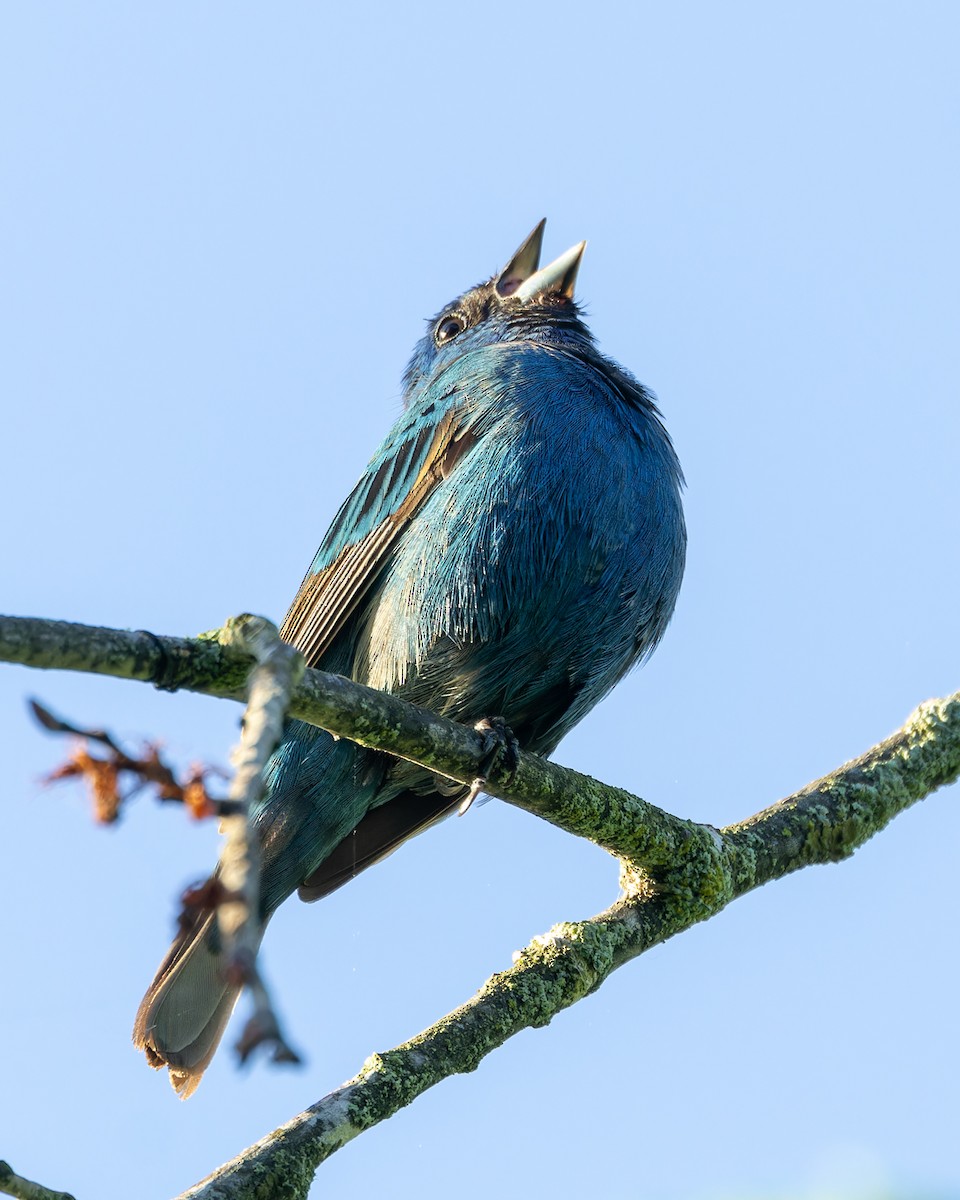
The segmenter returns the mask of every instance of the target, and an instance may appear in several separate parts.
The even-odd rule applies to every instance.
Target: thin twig
[[[272,1043],[274,1061],[299,1062],[298,1056],[286,1042],[265,983],[256,963],[263,932],[260,904],[260,845],[252,820],[263,791],[263,770],[281,738],[290,698],[304,668],[302,655],[280,640],[276,627],[264,618],[245,615],[229,621],[224,631],[224,643],[253,658],[256,664],[250,674],[248,702],[243,721],[241,739],[232,756],[235,771],[228,795],[236,811],[221,822],[224,843],[218,877],[226,897],[217,907],[217,919],[225,944],[225,972],[231,982],[245,984],[255,1004],[237,1047],[243,1061],[259,1044]]]

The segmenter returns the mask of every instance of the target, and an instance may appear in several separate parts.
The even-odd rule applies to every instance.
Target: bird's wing
[[[475,413],[469,403],[453,404],[450,391],[431,396],[429,390],[419,405],[398,422],[375,455],[359,483],[338,512],[281,626],[281,637],[302,651],[309,665],[316,666],[372,587],[404,530],[438,484],[448,475],[476,441]],[[329,893],[365,868],[384,857],[406,839],[447,813],[459,797],[404,793],[390,803],[370,811],[354,830],[301,886],[301,897],[310,901]]]
[[[476,440],[467,407],[447,408],[439,420],[430,418],[429,405],[411,413],[392,430],[334,520],[281,626],[280,635],[303,653],[309,666],[315,667],[376,580],[402,532],[440,481],[445,478]]]

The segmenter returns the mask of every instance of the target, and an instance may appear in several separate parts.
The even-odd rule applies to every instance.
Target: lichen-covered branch
[[[562,924],[530,943],[506,970],[492,977],[471,1000],[407,1043],[370,1058],[356,1077],[185,1194],[182,1200],[220,1200],[266,1196],[292,1200],[305,1198],[317,1165],[360,1132],[392,1114],[445,1077],[474,1069],[487,1054],[523,1028],[546,1025],[554,1015],[600,986],[610,973],[654,945],[716,914],[735,897],[804,866],[842,860],[904,809],[960,775],[960,693],[921,706],[897,732],[861,756],[768,809],[722,830],[681,820],[636,797],[524,753],[508,787],[491,772],[487,790],[607,848],[620,859],[623,894],[610,908],[587,920]],[[251,661],[209,635],[200,639],[171,639],[48,622],[0,618],[0,658],[36,666],[89,670],[241,699]],[[362,743],[405,757],[468,785],[479,771],[484,746],[479,734],[339,677],[308,670],[291,700],[291,714]]]
[[[641,915],[632,903],[621,900],[603,913],[586,921],[559,925],[516,955],[512,966],[491,978],[473,998],[409,1041],[387,1052],[372,1055],[355,1077],[183,1195],[178,1200],[224,1200],[267,1195],[278,1200],[303,1200],[319,1164],[357,1135],[395,1113],[445,1077],[475,1069],[486,1055],[525,1028],[547,1025],[554,1015],[596,989],[613,969],[663,938],[652,908]]]
[[[234,1200],[266,1194],[287,1200],[304,1200],[318,1165],[358,1134],[399,1110],[442,1079],[474,1069],[486,1055],[522,1029],[546,1025],[554,1015],[599,987],[612,971],[655,945],[720,911],[729,901],[759,885],[807,865],[840,860],[916,800],[960,775],[960,693],[920,707],[900,730],[861,757],[748,820],[714,833],[708,848],[696,837],[669,867],[651,874],[624,860],[622,874],[625,894],[609,908],[588,920],[561,924],[531,942],[506,970],[492,977],[472,999],[405,1044],[369,1058],[357,1076],[184,1194],[179,1200]]]
[[[897,731],[867,752],[780,802],[724,830],[724,848],[737,895],[810,864],[841,862],[900,813],[942,786],[955,781],[960,773],[960,691],[950,696],[921,704]]]
[[[0,1193],[14,1197],[18,1200],[74,1200],[73,1196],[68,1193],[53,1190],[19,1176],[13,1170],[7,1162],[0,1160]]]
[[[44,669],[78,670],[149,682],[165,690],[185,690],[242,701],[246,698],[251,657],[234,647],[219,629],[195,639],[163,637],[142,631],[130,632],[49,620],[0,616],[0,659]],[[485,790],[533,813],[578,836],[585,837],[614,854],[652,868],[669,864],[691,838],[710,842],[708,830],[658,809],[638,797],[533,755],[520,752],[518,768],[505,781],[495,768],[487,772]],[[482,770],[487,750],[480,733],[345,678],[308,669],[292,696],[289,714],[362,744],[393,753],[469,786]]]

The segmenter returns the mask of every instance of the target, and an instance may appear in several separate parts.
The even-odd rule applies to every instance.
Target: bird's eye
[[[434,335],[436,344],[440,346],[453,340],[465,329],[465,321],[460,315],[448,315],[438,323]]]

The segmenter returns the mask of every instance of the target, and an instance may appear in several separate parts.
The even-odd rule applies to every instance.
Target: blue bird
[[[680,466],[651,394],[632,375],[599,352],[573,297],[584,242],[540,269],[541,221],[499,274],[463,294],[431,320],[404,374],[404,409],[330,527],[282,625],[281,635],[302,651],[308,664],[369,684],[465,724],[501,713],[523,749],[549,756],[566,733],[660,640],[674,608],[685,562]],[[322,897],[458,806],[467,790],[410,764],[291,720],[267,771],[265,795],[256,818],[263,854],[262,905],[265,920],[295,889],[306,900]],[[173,1086],[184,1097],[192,1093],[214,1053],[239,993],[221,975],[215,917],[206,913],[179,934],[140,1006],[133,1037],[153,1067],[168,1065]]]

